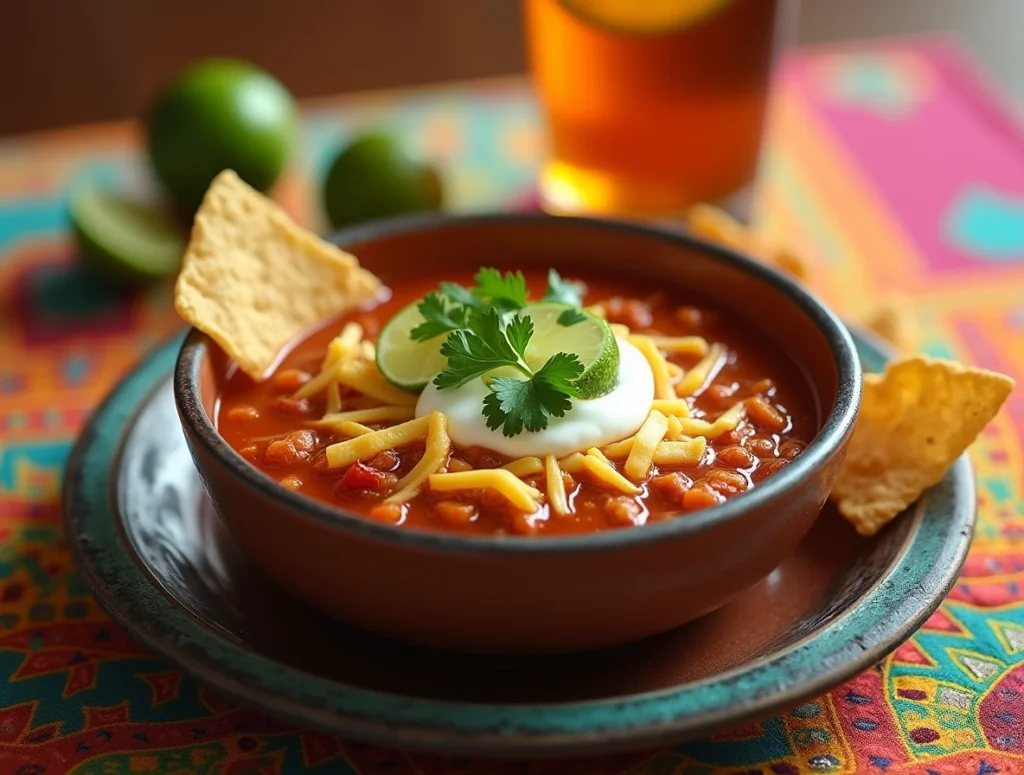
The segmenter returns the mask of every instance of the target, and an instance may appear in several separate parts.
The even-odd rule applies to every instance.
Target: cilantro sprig
[[[531,316],[518,314],[527,304],[527,284],[521,272],[502,273],[492,268],[483,268],[475,275],[475,285],[469,289],[451,282],[441,283],[439,291],[427,295],[417,306],[425,321],[409,333],[415,341],[424,341],[447,334],[440,353],[447,359],[447,367],[433,379],[438,389],[452,389],[501,369],[518,371],[522,378],[498,374],[486,380],[490,391],[484,400],[482,411],[489,429],[501,429],[505,436],[514,437],[523,431],[536,432],[547,427],[550,417],[563,417],[579,394],[576,384],[585,368],[575,353],[554,353],[538,370],[530,367],[525,354],[535,331]],[[578,285],[564,281],[553,268],[548,274],[548,287],[544,299],[573,305],[557,318],[560,325],[571,326],[585,318],[578,308],[582,302],[582,290]]]

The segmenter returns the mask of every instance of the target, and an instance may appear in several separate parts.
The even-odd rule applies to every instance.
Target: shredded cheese
[[[447,418],[443,413],[434,411],[429,415],[426,448],[423,456],[413,468],[397,483],[395,492],[383,502],[388,503],[404,503],[416,496],[429,476],[438,471],[447,461],[452,448],[446,425]]]
[[[707,440],[703,437],[699,437],[686,441],[663,441],[657,444],[653,452],[652,461],[659,465],[691,465],[699,463],[702,459],[706,450]]]
[[[624,467],[626,475],[635,482],[644,479],[651,468],[656,446],[664,439],[669,425],[666,416],[659,411],[653,409],[646,420],[633,438],[633,443]]]
[[[682,429],[680,418],[674,415],[668,415],[668,428],[666,438],[674,441],[683,439],[685,436]]]
[[[332,382],[327,386],[326,397],[326,404],[325,408],[327,414],[334,414],[340,412],[342,408],[342,404],[340,388],[337,382]]]
[[[627,457],[632,449],[635,437],[632,436],[617,442],[604,446],[603,453],[609,458],[618,459]]]
[[[558,461],[560,468],[564,471],[571,474],[577,474],[583,470],[583,460],[585,456],[578,452],[569,455]]]
[[[329,469],[337,468],[346,466],[360,460],[368,459],[381,452],[408,444],[427,435],[429,417],[420,417],[401,424],[368,433],[328,446],[325,451]]]
[[[669,400],[655,399],[651,405],[651,409],[658,411],[665,415],[673,415],[679,417],[689,417],[691,413],[689,405],[684,399],[675,399]]]
[[[684,369],[677,364],[669,361],[667,361],[667,365],[669,377],[672,384],[674,386],[680,381],[681,381],[685,373]]]
[[[563,516],[571,513],[566,492],[561,470],[555,456],[549,455],[545,457],[544,464],[546,476],[546,491],[548,502],[552,512],[556,515]]]
[[[522,477],[529,476],[541,473],[544,469],[544,464],[539,457],[527,457],[520,458],[509,463],[501,468],[509,471],[518,477]]]
[[[373,432],[373,429],[366,426],[360,423],[351,421],[339,423],[333,430],[342,435],[352,437],[358,436]]]
[[[621,338],[625,339],[629,337],[631,333],[630,329],[625,324],[613,323],[608,325],[615,336]]]
[[[671,378],[668,367],[668,363],[649,336],[637,335],[631,335],[628,341],[640,350],[649,363],[654,378],[655,390],[655,399],[675,399],[677,396],[671,384]]]
[[[441,492],[486,488],[493,489],[501,494],[520,511],[531,513],[537,509],[537,502],[544,496],[540,491],[530,486],[505,469],[481,469],[468,471],[449,473],[437,473],[429,475],[429,486],[431,490]]]
[[[708,342],[703,337],[697,336],[669,337],[665,336],[651,336],[652,342],[661,351],[673,354],[705,356],[709,349]]]
[[[627,494],[635,495],[640,493],[641,489],[624,477],[602,456],[592,454],[590,450],[587,455],[581,456],[581,466],[600,483]]]
[[[337,381],[342,384],[359,392],[388,404],[395,404],[413,406],[417,403],[417,397],[392,385],[381,374],[373,361],[348,360],[341,363],[337,369]]]
[[[715,421],[710,423],[705,420],[690,418],[680,418],[679,422],[682,433],[691,436],[702,436],[710,440],[736,428],[745,413],[744,403],[738,403],[719,416]]]
[[[688,396],[692,395],[702,388],[719,370],[724,364],[724,358],[727,354],[726,349],[720,344],[716,343],[711,345],[706,355],[691,369],[687,372],[676,388],[676,393],[681,396]]]
[[[336,381],[337,366],[346,359],[351,357],[355,354],[364,334],[363,328],[357,323],[351,322],[345,325],[340,334],[329,343],[322,365],[320,373],[297,390],[293,397],[297,399],[308,398],[321,392]]]
[[[388,421],[401,421],[413,419],[415,413],[413,407],[394,405],[326,414],[319,420],[310,423],[317,426],[328,426],[332,427],[345,422],[374,423]]]

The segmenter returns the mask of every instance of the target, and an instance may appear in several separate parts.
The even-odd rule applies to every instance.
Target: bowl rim
[[[179,417],[196,442],[246,487],[280,504],[287,510],[335,530],[352,533],[364,539],[448,553],[519,554],[570,554],[616,550],[693,534],[739,517],[776,499],[824,466],[852,431],[861,405],[862,369],[852,337],[843,322],[814,295],[788,276],[740,253],[686,233],[647,224],[581,216],[554,216],[538,213],[507,213],[452,215],[430,213],[385,219],[333,233],[326,238],[341,248],[382,238],[406,235],[415,232],[495,224],[543,224],[546,228],[579,227],[629,234],[700,252],[732,265],[774,288],[796,305],[824,336],[834,356],[837,373],[837,391],[834,406],[803,453],[790,465],[749,490],[721,504],[682,518],[669,519],[632,530],[612,530],[566,536],[479,536],[392,526],[372,520],[355,512],[288,490],[244,459],[222,438],[204,408],[199,393],[200,367],[207,348],[215,343],[206,335],[194,328],[187,333],[175,362],[173,384]]]

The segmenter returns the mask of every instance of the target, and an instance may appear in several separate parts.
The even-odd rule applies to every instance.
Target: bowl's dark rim
[[[276,716],[333,733],[387,745],[485,756],[558,756],[641,749],[713,732],[730,724],[785,709],[821,693],[876,663],[911,635],[935,611],[954,584],[968,552],[975,519],[976,498],[971,465],[965,453],[903,519],[912,523],[898,554],[872,586],[821,629],[778,651],[702,681],[647,693],[544,705],[493,705],[436,700],[388,694],[332,682],[263,657],[196,619],[164,591],[131,547],[118,523],[113,466],[137,417],[170,370],[178,345],[176,341],[152,354],[117,386],[93,415],[69,457],[62,509],[69,542],[81,575],[109,615],[135,637],[223,695]],[[859,342],[872,369],[881,368],[885,355],[866,337]]]
[[[585,227],[602,230],[635,234],[705,253],[733,265],[782,292],[820,329],[831,347],[837,368],[838,388],[835,403],[817,436],[792,464],[750,490],[720,505],[680,519],[663,521],[630,531],[608,531],[569,537],[469,536],[405,528],[398,529],[291,491],[251,465],[224,441],[203,407],[198,390],[201,362],[210,340],[194,328],[187,336],[175,365],[174,392],[181,416],[201,445],[239,480],[265,497],[276,499],[291,511],[336,529],[346,530],[368,539],[445,552],[507,554],[558,554],[619,549],[696,533],[766,504],[823,467],[852,430],[860,407],[862,371],[856,348],[847,328],[825,305],[796,282],[777,271],[733,251],[696,238],[646,225],[582,217],[556,217],[534,214],[495,214],[456,216],[432,215],[401,216],[333,234],[330,239],[343,248],[383,237],[428,230],[509,223],[543,224],[546,228]]]

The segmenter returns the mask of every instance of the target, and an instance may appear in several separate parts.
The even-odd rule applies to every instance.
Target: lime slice
[[[611,392],[617,384],[620,356],[616,339],[606,321],[586,311],[582,311],[582,319],[570,325],[564,325],[558,320],[565,312],[580,312],[570,305],[548,302],[526,305],[519,314],[531,317],[534,327],[534,333],[527,350],[527,363],[533,369],[538,369],[553,355],[560,352],[575,354],[583,364],[584,371],[577,383],[581,399],[593,399]]]
[[[69,205],[70,218],[77,235],[82,259],[92,269],[113,280],[137,284],[173,275],[178,270],[185,246],[184,239],[173,223],[158,213],[144,206],[90,186],[85,186],[73,193]]]
[[[565,311],[580,311],[570,305],[546,302],[525,306],[519,314],[530,317],[534,326],[534,333],[526,354],[528,366],[537,370],[553,355],[560,352],[576,354],[586,369],[577,383],[581,399],[593,399],[611,392],[617,383],[619,364],[619,350],[614,335],[606,322],[586,311],[582,311],[582,320],[567,326],[558,321]],[[447,366],[447,359],[439,352],[447,334],[422,342],[415,342],[409,333],[424,320],[417,307],[418,301],[402,309],[382,329],[376,344],[376,362],[381,374],[396,386],[413,393],[421,391],[429,381]],[[509,369],[509,376],[520,376],[516,371]]]
[[[674,31],[693,25],[728,5],[733,0],[561,0],[565,7],[587,21],[621,32],[635,34],[654,34]]]
[[[429,381],[447,366],[447,359],[439,352],[447,333],[422,342],[413,341],[409,333],[424,320],[417,307],[419,300],[404,308],[388,321],[379,334],[376,346],[376,363],[382,375],[391,383],[404,390],[414,393],[421,391]]]

